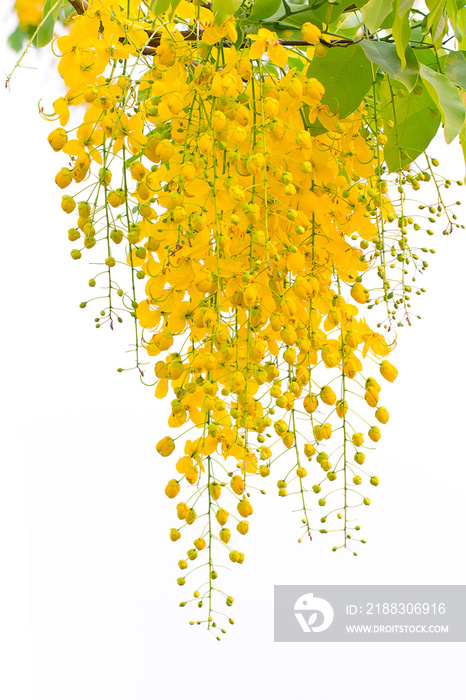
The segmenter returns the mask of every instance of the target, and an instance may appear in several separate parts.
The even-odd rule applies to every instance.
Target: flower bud
[[[308,44],[315,45],[319,43],[321,36],[321,32],[319,28],[310,22],[307,22],[302,25],[301,32],[303,38]]]
[[[326,404],[331,406],[335,404],[336,400],[336,395],[334,391],[328,386],[323,386],[321,390],[319,395],[322,401]]]
[[[68,187],[71,183],[73,179],[72,172],[67,168],[62,168],[57,174],[55,178],[55,183],[62,189]]]
[[[377,420],[383,424],[387,423],[389,419],[389,414],[388,410],[384,407],[378,407],[375,413],[375,416]]]
[[[222,528],[220,531],[219,536],[221,541],[225,543],[228,543],[231,537],[231,533],[230,529],[226,528]]]
[[[178,529],[172,528],[170,531],[170,537],[171,541],[177,541],[181,536],[181,534]]]
[[[249,527],[249,523],[246,521],[240,521],[237,526],[237,530],[240,534],[244,535],[248,533]]]
[[[163,438],[157,443],[156,448],[160,455],[164,457],[171,455],[175,448],[175,444],[173,439],[168,436]]]
[[[211,482],[209,489],[211,497],[215,500],[216,500],[220,497],[221,491],[221,487],[219,483],[215,482],[213,482],[212,484]]]
[[[62,128],[57,128],[49,134],[48,139],[49,143],[55,152],[60,151],[67,142],[68,138],[66,131]]]
[[[240,515],[244,518],[248,517],[249,515],[253,513],[253,509],[250,503],[247,498],[243,497],[243,499],[238,503],[237,508],[238,511]]]
[[[189,509],[188,513],[186,517],[186,523],[189,525],[193,524],[197,516],[196,512],[193,508]]]
[[[351,295],[354,300],[364,305],[369,297],[369,292],[363,285],[359,283],[354,283],[351,289]]]
[[[343,418],[346,414],[348,410],[348,403],[344,400],[339,400],[337,403],[336,408],[336,412],[339,418]]]
[[[232,489],[237,495],[241,495],[244,491],[245,487],[244,481],[241,476],[237,475],[232,477],[230,484]]]
[[[185,520],[189,510],[188,506],[183,502],[181,502],[177,504],[177,515],[180,520]]]
[[[380,372],[387,381],[394,382],[398,375],[398,371],[392,364],[385,360],[380,364]]]
[[[68,195],[64,195],[62,198],[61,206],[63,211],[66,213],[72,213],[76,207],[76,203],[72,197]]]
[[[175,479],[171,479],[168,483],[165,489],[165,493],[169,498],[173,498],[177,496],[180,490],[180,488],[179,484]]]
[[[315,447],[312,444],[308,443],[304,445],[304,452],[307,458],[308,457],[310,460],[316,451]]]

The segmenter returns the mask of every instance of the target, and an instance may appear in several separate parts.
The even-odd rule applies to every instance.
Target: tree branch
[[[145,30],[149,38],[147,45],[143,51],[143,55],[154,55],[156,47],[160,45],[161,38],[160,34]],[[88,8],[88,4],[87,0],[68,0],[78,14],[81,15],[85,13]],[[329,48],[337,46],[348,46],[357,43],[350,39],[343,39],[332,42],[321,40],[322,44]],[[303,40],[279,40],[280,44],[286,47],[310,46],[309,43]],[[198,39],[197,33],[190,30],[180,32],[186,41],[194,41]],[[347,10],[353,9],[354,6],[350,6]],[[124,38],[120,41],[124,42]]]

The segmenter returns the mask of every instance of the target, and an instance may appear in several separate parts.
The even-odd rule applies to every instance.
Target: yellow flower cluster
[[[233,17],[218,27],[209,8],[181,0],[175,18],[147,16],[137,0],[131,0],[129,13],[110,0],[93,0],[84,14],[76,18],[69,35],[56,41],[61,55],[59,70],[69,91],[55,102],[53,117],[62,124],[48,135],[53,150],[63,152],[73,161],[57,173],[56,184],[64,189],[75,182],[82,194],[63,197],[63,211],[78,213],[76,227],[69,230],[69,240],[83,244],[71,251],[74,259],[101,241],[106,251],[102,274],[108,281],[108,306],[95,321],[122,319],[112,300],[118,296],[139,327],[146,353],[155,359],[156,397],[170,396],[169,428],[195,431],[185,442],[165,491],[169,499],[184,495],[175,509],[181,525],[170,530],[170,539],[179,540],[183,529],[197,523],[195,542],[178,565],[183,572],[204,551],[208,575],[203,592],[193,593],[199,607],[208,602],[207,626],[215,626],[211,612],[215,578],[214,547],[226,548],[231,563],[242,563],[245,555],[229,544],[233,526],[241,536],[249,530],[251,484],[279,468],[278,496],[297,494],[302,504],[304,533],[315,530],[306,500],[308,493],[319,494],[317,504],[331,508],[320,520],[323,524],[331,513],[342,520],[343,548],[349,545],[348,507],[371,502],[357,487],[378,484],[378,479],[362,470],[364,438],[377,443],[389,412],[379,404],[380,385],[367,369],[372,366],[390,383],[398,373],[386,358],[392,346],[363,316],[370,296],[362,277],[380,254],[379,229],[396,217],[381,176],[379,143],[366,128],[366,105],[342,120],[322,103],[324,89],[317,79],[307,77],[307,67],[286,69],[289,54],[273,33],[261,28],[250,44],[235,48],[236,32]],[[362,405],[369,406],[372,417],[363,433],[353,427]],[[124,292],[113,277],[116,268],[129,270],[131,292]],[[158,454],[169,457],[176,448],[172,436],[158,441]],[[307,24],[302,32],[313,46],[319,43],[320,30]],[[78,126],[69,127],[70,108],[85,104]],[[145,296],[136,291],[137,280],[145,280]],[[302,466],[316,456],[315,469]]]
[[[19,25],[21,29],[26,30],[31,27],[36,27],[39,23],[41,21],[45,0],[15,0],[14,7],[16,13],[18,17]]]

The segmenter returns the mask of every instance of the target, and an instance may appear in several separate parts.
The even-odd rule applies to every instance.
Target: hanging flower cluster
[[[414,220],[404,212],[404,185],[416,190],[431,177],[428,171],[384,177],[383,146],[386,140],[370,98],[343,120],[322,103],[324,88],[316,78],[307,75],[310,62],[303,53],[301,66],[289,67],[291,54],[268,29],[247,36],[239,48],[233,15],[218,25],[210,8],[183,0],[160,17],[148,14],[143,3],[133,0],[124,9],[115,0],[91,0],[56,46],[67,94],[55,100],[50,118],[61,122],[49,135],[50,146],[69,158],[54,180],[62,190],[74,186],[74,195],[63,194],[62,209],[78,218],[68,233],[74,260],[97,246],[102,271],[88,283],[104,282],[106,305],[96,320],[96,327],[132,316],[136,339],[136,365],[141,373],[141,350],[154,359],[155,395],[169,403],[168,424],[174,434],[159,441],[156,449],[163,458],[178,453],[164,493],[177,504],[170,540],[184,542],[178,584],[182,587],[205,570],[204,580],[195,586],[192,600],[207,610],[203,622],[215,629],[216,596],[230,607],[234,599],[216,586],[222,561],[243,563],[242,537],[248,533],[254,506],[253,492],[261,493],[270,474],[281,496],[297,498],[304,535],[334,533],[334,550],[363,541],[348,509],[370,504],[369,489],[380,482],[366,467],[366,453],[381,437],[390,413],[380,402],[381,384],[395,381],[398,371],[387,358],[395,339],[378,331],[382,324],[388,332],[400,309],[409,323],[409,274],[427,267],[409,245],[407,232]],[[307,23],[301,32],[312,56],[322,37],[319,28]],[[386,318],[369,326],[365,310],[386,307]]]

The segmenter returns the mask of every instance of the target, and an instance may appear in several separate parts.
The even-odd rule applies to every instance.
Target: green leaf
[[[380,29],[384,29],[389,30],[391,31],[395,17],[395,12],[393,9],[389,14],[383,21],[380,26]]]
[[[460,132],[459,137],[459,138],[462,149],[465,162],[466,162],[466,131],[464,126]],[[465,172],[465,176],[466,178],[466,174]]]
[[[392,29],[392,34],[395,41],[396,49],[401,62],[401,69],[404,70],[406,66],[406,59],[405,55],[411,35],[411,29],[409,19],[409,11],[413,3],[413,0],[395,0],[395,16]]]
[[[439,69],[439,62],[436,53],[431,49],[420,49],[415,52],[418,59],[420,63],[428,66],[434,69]]]
[[[457,4],[455,0],[446,0],[445,5],[445,10],[455,33],[456,38],[461,41],[462,37],[462,33],[458,25],[458,9]]]
[[[466,118],[466,112],[462,102],[460,94],[458,90],[450,81],[446,76],[436,72],[427,66],[421,65],[421,74],[425,87],[441,112],[444,124],[445,139],[448,144],[459,134]]]
[[[380,28],[382,23],[392,10],[393,4],[393,0],[369,0],[369,2],[361,8],[361,12],[364,23],[372,34]]]
[[[335,4],[327,2],[323,2],[315,3],[315,7],[304,4],[290,3],[286,2],[285,5],[288,14],[284,17],[282,21],[289,26],[300,27],[306,22],[310,22],[321,28],[325,25],[329,25],[337,20],[341,15],[347,5],[347,1]]]
[[[457,37],[458,41],[458,48],[464,50],[466,46],[466,38],[465,34],[466,30],[466,12],[465,8],[461,8],[463,9],[459,9],[457,19],[457,25],[459,30],[462,34],[462,40]]]
[[[329,130],[324,127],[318,119],[313,123],[306,127],[308,132],[313,136],[318,136],[327,132]],[[307,118],[310,110],[308,106],[304,104],[303,108],[306,118]]]
[[[180,1],[181,0],[152,0],[151,5],[151,9],[156,16],[159,16],[171,8],[172,12],[170,17],[170,21],[173,17],[173,15]]]
[[[429,10],[429,14],[427,15],[426,24],[427,30],[429,30],[431,34],[432,40],[437,49],[442,47],[442,39],[448,28],[448,26],[445,18],[446,0],[426,0],[426,4]],[[456,18],[455,19],[455,25],[456,23]]]
[[[277,8],[274,13],[261,21],[268,22],[281,22],[283,17],[285,17],[286,13],[285,7],[282,0],[277,6]],[[251,24],[249,18],[245,18],[239,21],[245,25]],[[270,3],[273,0],[269,0]]]
[[[325,87],[325,93],[321,102],[328,105],[332,112],[339,111],[339,118],[345,118],[357,108],[372,85],[372,74],[371,65],[360,46],[356,46],[342,48],[336,47],[329,50],[325,57],[315,57],[308,68],[307,76],[316,78]]]
[[[266,22],[262,23],[261,21],[261,26],[271,31],[275,32],[280,39],[285,39],[302,40],[300,29],[296,27],[292,27],[288,26],[283,22],[280,23],[276,22],[272,23]],[[246,32],[251,31],[246,28]]]
[[[408,46],[405,56],[406,58],[406,66],[403,71],[401,67],[401,62],[394,44],[381,41],[374,41],[365,39],[359,43],[367,58],[385,71],[391,77],[401,82],[411,91],[415,85],[419,75],[419,63],[413,50]]]
[[[462,51],[451,51],[446,58],[445,63],[445,73],[449,80],[453,83],[466,90],[466,60]]]
[[[434,27],[434,32],[435,34],[435,29],[445,9],[445,0],[426,0],[426,4],[429,11],[426,22],[427,29],[430,30]]]
[[[137,100],[139,104],[140,103],[143,102],[150,98],[152,94],[152,90],[151,85],[150,87],[142,89],[143,90],[139,89],[138,94]]]
[[[43,17],[46,17],[51,11],[56,20],[58,18],[60,10],[65,4],[68,4],[66,0],[46,0],[43,11]]]
[[[28,36],[27,32],[26,32],[18,26],[13,33],[9,35],[8,40],[8,44],[15,52],[19,52],[22,48],[24,41]]]
[[[37,33],[34,41],[34,45],[38,48],[44,47],[52,41],[53,37],[53,32],[55,23],[55,19],[52,14],[47,19],[43,20]]]
[[[381,115],[384,122],[384,131],[388,139],[384,149],[384,157],[390,172],[405,168],[420,155],[424,152],[437,132],[440,124],[440,116],[434,102],[426,90],[416,90],[407,94],[401,83],[385,79],[382,84],[381,95]]]
[[[343,2],[337,3],[331,3],[327,2],[319,3],[314,3],[318,7],[312,7],[313,14],[323,23],[329,25],[337,21],[345,10],[352,3],[343,0]]]
[[[34,40],[34,44],[38,49],[50,43],[53,38],[53,32],[55,24],[58,18],[61,7],[65,4],[66,0],[46,0],[43,11],[42,20],[38,27],[38,30]]]
[[[280,22],[280,24],[287,27],[300,28],[307,22],[311,22],[317,26],[321,29],[323,28],[323,23],[317,16],[313,11],[306,9],[306,11],[300,11],[296,13],[291,14],[282,19],[276,17],[275,20]]]
[[[395,0],[395,8],[399,13],[403,15],[409,12],[409,11],[412,7],[414,3],[414,0]],[[442,2],[445,0],[441,0]]]
[[[235,13],[242,4],[242,0],[213,0],[212,9],[214,14],[215,22],[219,25],[223,24],[229,16]]]
[[[274,15],[279,9],[281,5],[281,0],[256,0],[253,7],[252,11],[247,21],[254,22],[261,20],[268,19]]]
[[[169,9],[172,0],[152,0],[151,5],[151,9],[153,13],[157,16],[161,15]]]
[[[172,21],[176,10],[181,1],[182,0],[171,0],[171,11],[169,19]]]
[[[61,15],[60,17],[64,22],[68,22],[71,16],[75,11],[75,9],[71,4],[67,3],[66,3],[62,9]]]
[[[291,68],[295,68],[300,72],[304,70],[305,66],[307,63],[307,61],[305,57],[299,58],[297,56],[293,56],[288,59],[288,66]]]

